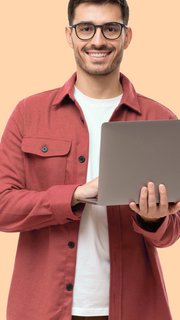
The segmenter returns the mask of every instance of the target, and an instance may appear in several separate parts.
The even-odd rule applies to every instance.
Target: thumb
[[[176,214],[179,210],[180,212],[180,202],[178,202],[174,205],[170,206],[169,211],[170,214]]]

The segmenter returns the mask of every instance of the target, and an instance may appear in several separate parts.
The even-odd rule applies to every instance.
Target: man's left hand
[[[143,186],[140,193],[140,197],[139,204],[138,206],[135,202],[131,202],[129,205],[131,209],[141,216],[143,220],[148,222],[153,221],[151,222],[156,221],[161,218],[164,217],[168,216],[172,214],[176,214],[180,209],[180,201],[176,203],[172,204],[168,204],[168,199],[166,187],[162,184],[159,185],[159,191],[160,201],[158,205],[156,202],[155,186],[153,182],[149,182],[147,186],[147,187]]]

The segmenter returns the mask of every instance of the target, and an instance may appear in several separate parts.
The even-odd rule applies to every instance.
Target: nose
[[[91,43],[97,46],[101,46],[102,44],[106,43],[106,40],[102,33],[101,28],[99,27],[97,27],[96,32],[94,36],[91,40]]]

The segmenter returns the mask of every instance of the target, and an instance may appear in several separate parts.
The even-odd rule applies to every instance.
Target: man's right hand
[[[76,188],[76,189],[73,196],[71,205],[74,206],[79,203],[82,202],[83,202],[84,199],[89,198],[93,198],[97,196],[98,192],[98,178],[96,178],[83,185]]]

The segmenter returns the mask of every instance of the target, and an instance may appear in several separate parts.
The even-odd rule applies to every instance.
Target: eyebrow
[[[75,23],[78,24],[80,23],[85,24],[89,24],[87,23],[92,24],[96,25],[96,23],[92,21],[82,21]],[[115,21],[107,21],[101,24],[112,23],[121,23],[123,22]]]

